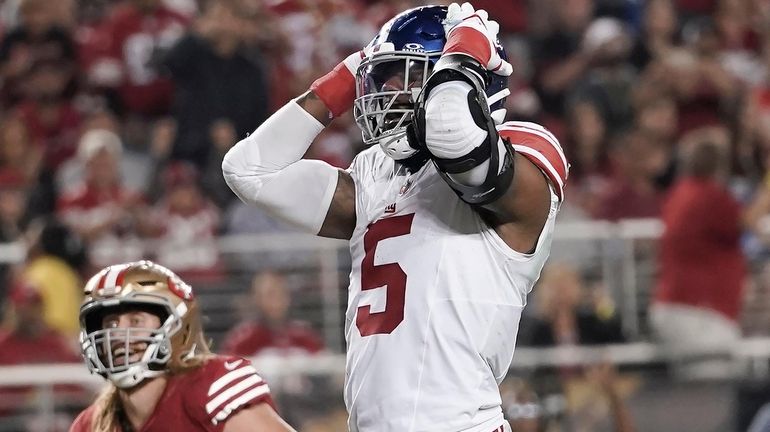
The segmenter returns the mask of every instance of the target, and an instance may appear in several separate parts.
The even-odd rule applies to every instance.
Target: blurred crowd
[[[284,232],[291,229],[237,200],[222,180],[220,162],[229,148],[346,55],[368,43],[382,23],[401,10],[427,3],[414,0],[1,0],[0,13],[0,243],[20,243],[27,252],[22,263],[0,262],[0,296],[7,309],[0,351],[30,335],[50,347],[41,362],[77,360],[72,356],[82,278],[103,265],[142,258],[155,259],[195,283],[218,283],[226,279],[229,267],[217,248],[217,235]],[[572,165],[562,217],[566,220],[610,220],[653,217],[662,220],[665,230],[658,249],[659,272],[650,309],[651,334],[664,344],[692,340],[707,326],[715,344],[724,344],[741,337],[740,318],[746,285],[770,292],[766,278],[747,280],[752,264],[764,271],[770,187],[770,0],[475,0],[501,24],[501,40],[515,69],[506,103],[508,119],[541,122],[558,136]],[[533,321],[523,328],[525,343],[539,346],[624,342],[622,328],[605,288],[585,277],[581,269],[557,263],[543,276]],[[283,275],[270,271],[257,274],[252,284],[255,317],[248,317],[223,340],[223,349],[240,354],[323,351],[323,338],[306,325],[288,320],[289,298]],[[344,168],[362,148],[361,135],[348,113],[323,132],[307,155]],[[595,382],[607,383],[612,370],[592,372]],[[0,356],[0,364],[17,363],[24,355]],[[526,414],[539,405],[512,404]],[[527,385],[513,384],[523,396]],[[28,344],[30,355],[41,351]]]

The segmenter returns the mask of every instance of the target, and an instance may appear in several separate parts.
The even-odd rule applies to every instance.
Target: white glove
[[[368,45],[361,50],[350,55],[342,61],[353,76],[355,76],[358,68],[364,59],[369,57],[376,53],[390,52],[395,51],[394,43],[389,42],[372,45]]]
[[[499,24],[495,21],[489,20],[487,12],[483,10],[475,10],[471,4],[466,2],[461,6],[453,2],[448,8],[447,16],[443,23],[444,28],[447,39],[443,54],[462,54],[472,57],[488,70],[502,76],[510,76],[514,70],[511,64],[501,58],[498,53],[495,44],[499,30]]]

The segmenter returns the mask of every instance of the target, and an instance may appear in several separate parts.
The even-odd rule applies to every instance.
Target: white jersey
[[[431,162],[412,175],[375,146],[358,155],[349,170],[355,182],[357,222],[350,244],[353,265],[351,273],[345,330],[347,343],[345,402],[350,415],[349,428],[355,432],[469,431],[488,432],[496,430],[504,422],[498,385],[506,375],[513,355],[521,312],[549,254],[554,221],[560,204],[559,194],[552,191],[549,216],[533,254],[519,253],[509,248],[493,229],[441,179]]]

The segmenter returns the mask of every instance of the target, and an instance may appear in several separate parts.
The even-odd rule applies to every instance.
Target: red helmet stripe
[[[123,267],[118,273],[116,279],[115,285],[118,286],[122,286],[124,282],[124,280],[128,267]]]
[[[96,289],[100,289],[104,288],[105,280],[106,282],[107,275],[109,272],[109,270],[103,272],[96,287]]]
[[[115,265],[111,266],[107,272],[103,281],[101,281],[100,288],[108,288],[117,286],[121,285],[125,276],[125,271],[132,266],[129,265]]]

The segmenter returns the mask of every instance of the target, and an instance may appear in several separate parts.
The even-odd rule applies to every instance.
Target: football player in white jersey
[[[484,432],[510,430],[502,412],[498,385],[506,374],[512,359],[521,311],[549,253],[554,220],[562,200],[568,165],[559,143],[550,132],[535,123],[503,122],[506,78],[513,71],[497,41],[498,24],[468,5],[426,6],[405,11],[388,22],[365,49],[348,57],[329,73],[315,81],[306,93],[282,107],[252,133],[233,147],[223,161],[224,178],[239,198],[319,236],[349,239],[352,262],[346,322],[347,353],[345,394],[351,432],[459,431]],[[338,170],[322,162],[302,159],[310,144],[326,125],[352,107],[366,144],[376,144],[359,154],[347,170]]]

